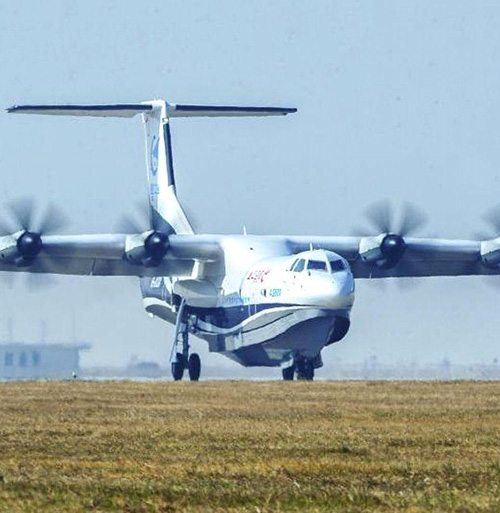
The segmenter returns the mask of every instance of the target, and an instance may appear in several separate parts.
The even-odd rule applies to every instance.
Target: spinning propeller
[[[397,234],[402,237],[404,237],[413,233],[424,226],[427,221],[427,217],[425,213],[415,206],[409,203],[404,203],[399,225],[395,222],[394,210],[388,201],[386,200],[374,204],[367,208],[366,212],[366,216],[378,233]]]
[[[380,268],[389,269],[395,266],[399,261],[403,255],[406,248],[405,237],[413,233],[425,225],[427,217],[422,211],[413,205],[406,203],[404,206],[398,224],[395,219],[394,210],[388,201],[382,201],[372,205],[366,210],[365,214],[371,224],[376,231],[376,235],[382,237],[377,246],[378,252],[372,251],[366,255],[365,261],[372,263]]]
[[[35,216],[35,212],[39,210],[31,198],[22,198],[12,202],[7,206],[11,220],[1,219],[0,224],[0,236],[16,235],[15,247],[6,248],[7,259],[20,268],[31,265],[37,260],[37,266],[41,271],[50,272],[50,255],[44,255],[43,259],[36,260],[43,247],[42,235],[55,234],[67,225],[66,218],[59,209],[52,204],[46,209],[42,216]],[[42,274],[27,274],[29,289],[37,288],[53,280],[53,276]]]
[[[485,212],[482,217],[483,219],[490,227],[489,233],[485,234],[486,233],[477,234],[477,237],[481,240],[488,240],[496,238],[500,236],[500,204],[499,204],[492,207]]]
[[[136,204],[136,215],[132,216],[127,215],[123,215],[116,224],[115,229],[120,233],[138,236],[149,231],[151,232],[142,239],[131,249],[126,254],[128,261],[135,265],[143,265],[147,267],[154,267],[160,264],[167,253],[169,245],[168,234],[158,230],[151,231],[152,221],[149,207],[143,203],[140,202]]]
[[[389,201],[382,201],[372,205],[366,209],[365,215],[372,226],[373,230],[356,230],[358,235],[363,235],[360,241],[360,255],[363,261],[375,269],[390,269],[395,267],[401,259],[406,249],[405,238],[426,225],[427,217],[420,209],[409,203],[405,203],[400,216],[396,219],[393,209]],[[405,265],[417,265],[417,262],[406,262]],[[365,236],[371,232],[376,231],[373,235]],[[403,280],[399,281],[403,287]]]

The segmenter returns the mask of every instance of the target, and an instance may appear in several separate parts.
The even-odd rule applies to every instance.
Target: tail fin
[[[145,128],[148,177],[152,228],[167,233],[192,234],[193,230],[177,198],[174,173],[169,118],[174,117],[219,117],[284,115],[296,112],[294,108],[262,107],[208,106],[170,104],[162,100],[156,100],[135,104],[95,105],[28,105],[14,106],[8,109],[8,113],[110,117],[132,117],[138,114],[142,114]]]

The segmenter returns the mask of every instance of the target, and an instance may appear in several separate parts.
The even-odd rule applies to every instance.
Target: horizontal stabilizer
[[[158,107],[159,101],[152,101],[135,104],[89,105],[16,105],[8,108],[6,112],[13,113],[75,116],[116,117],[129,118],[141,113],[147,113]],[[272,116],[285,115],[297,112],[296,108],[266,107],[216,106],[200,105],[190,105],[170,104],[165,102],[167,117],[207,117]]]
[[[216,117],[259,116],[268,116],[285,115],[296,112],[297,108],[269,107],[256,107],[226,106],[189,105],[172,104],[168,104],[168,111],[169,117]]]
[[[154,106],[146,104],[138,104],[124,104],[102,105],[16,105],[7,109],[7,112],[12,113],[36,114],[55,115],[78,116],[117,117],[132,117],[138,114],[151,111]]]

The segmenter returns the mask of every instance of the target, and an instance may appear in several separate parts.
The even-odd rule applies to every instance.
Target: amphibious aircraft
[[[39,226],[34,226],[32,211],[26,203],[13,207],[17,227],[0,237],[0,271],[105,276],[135,276],[139,278],[145,308],[148,313],[176,325],[170,358],[173,378],[179,381],[187,369],[191,381],[200,379],[201,363],[198,354],[190,351],[190,335],[206,340],[210,351],[220,353],[245,366],[281,366],[283,379],[313,379],[315,369],[322,365],[321,350],[343,339],[349,330],[355,279],[363,279],[500,274],[500,237],[483,240],[456,240],[411,237],[411,233],[422,224],[422,216],[413,207],[406,210],[400,226],[395,228],[388,208],[382,204],[372,210],[371,217],[378,233],[353,236],[275,236],[195,234],[177,196],[171,143],[170,120],[177,117],[214,116],[278,116],[297,112],[294,108],[181,105],[156,100],[132,104],[98,105],[22,105],[9,108],[8,113],[130,118],[141,114],[145,130],[149,199],[149,228],[145,231],[91,235],[56,235],[57,213],[49,214]],[[499,218],[494,221],[500,232]]]

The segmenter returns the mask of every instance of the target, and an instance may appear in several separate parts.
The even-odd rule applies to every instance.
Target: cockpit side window
[[[304,270],[305,264],[305,260],[303,259],[299,259],[294,265],[294,266],[292,269],[293,272],[300,272]]]
[[[334,273],[338,272],[343,271],[347,268],[343,260],[339,259],[336,260],[330,260],[330,262],[331,272]]]
[[[317,271],[327,272],[327,266],[326,261],[316,260],[309,260],[307,267],[308,270]]]

